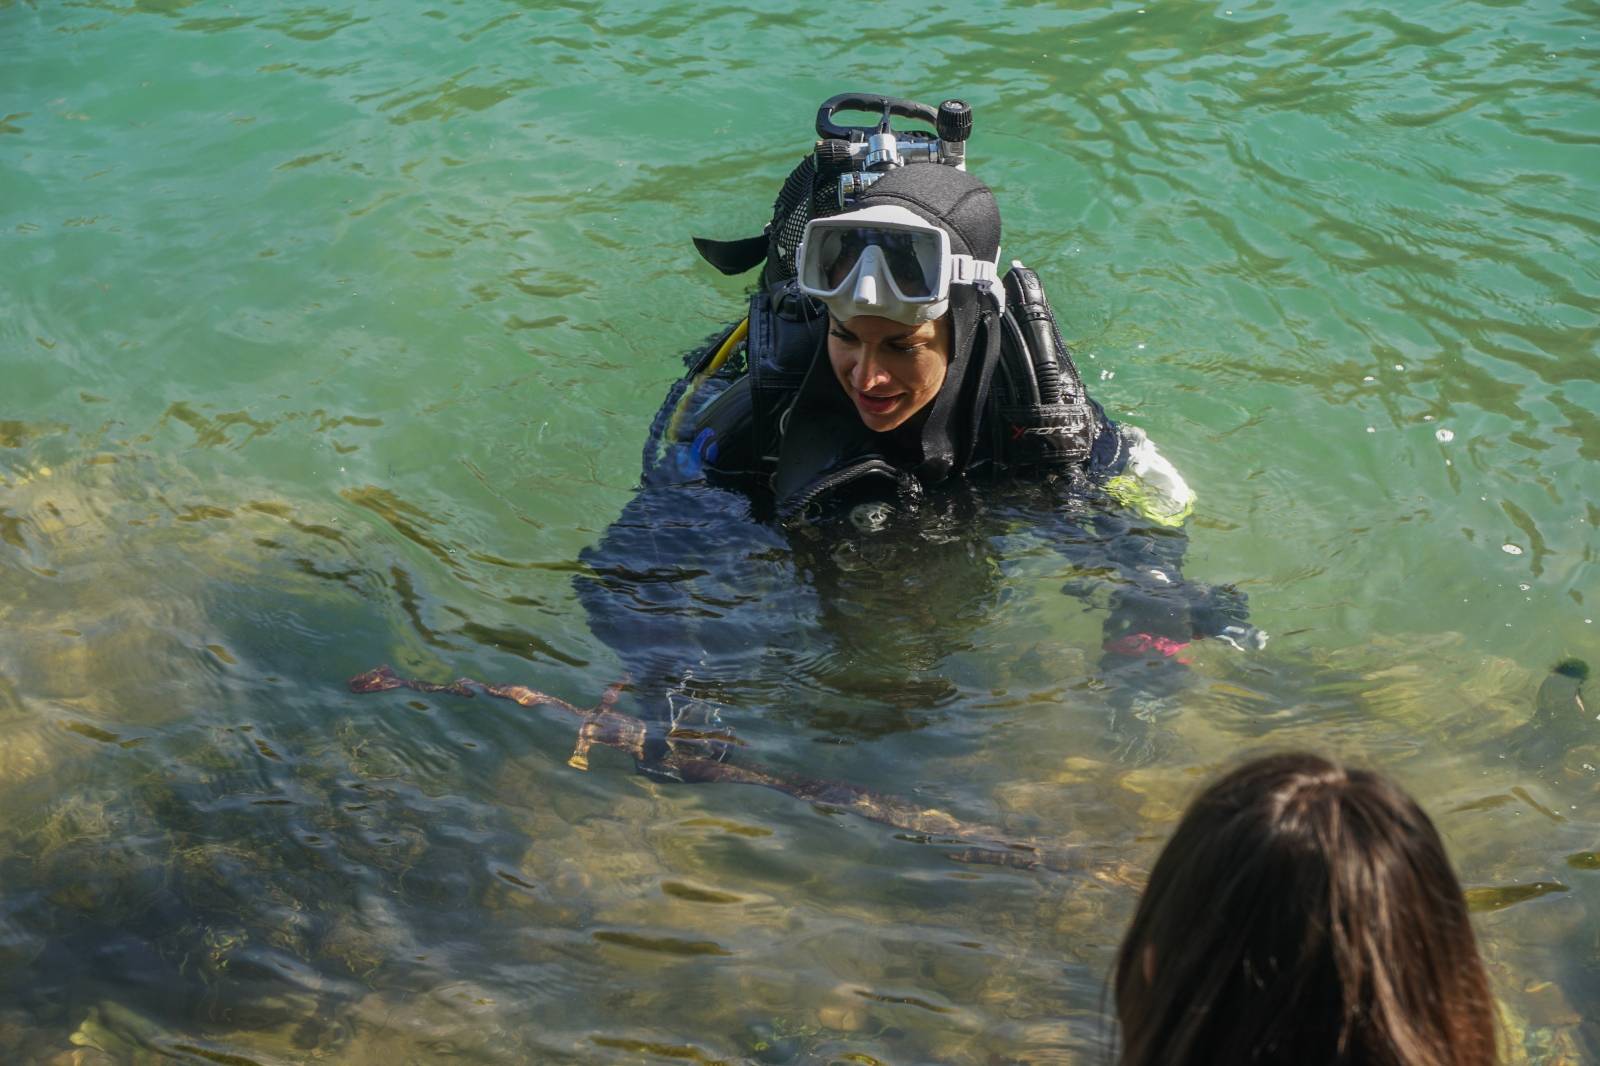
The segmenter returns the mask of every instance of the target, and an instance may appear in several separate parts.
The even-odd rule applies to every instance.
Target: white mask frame
[[[998,283],[998,253],[994,262],[950,252],[948,233],[903,207],[880,205],[809,221],[795,256],[799,290],[822,301],[836,320],[846,321],[859,315],[879,316],[913,326],[942,317],[948,309],[951,284],[971,284],[989,292],[999,306],[1003,306],[1003,288]],[[841,234],[859,235],[860,231],[879,231],[887,239],[875,243],[869,238],[848,271],[833,284],[829,284],[828,271],[833,264],[824,261],[831,252],[837,252]],[[922,276],[916,278],[907,262],[890,263],[889,237],[902,234],[910,238],[909,247]],[[907,251],[903,240],[898,253]]]

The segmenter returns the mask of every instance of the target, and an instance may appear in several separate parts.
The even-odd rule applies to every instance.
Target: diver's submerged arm
[[[1087,497],[1061,500],[1065,524],[1062,550],[1081,572],[1062,591],[1106,600],[1102,647],[1096,671],[1106,686],[1111,735],[1123,757],[1155,758],[1165,741],[1157,720],[1180,707],[1180,695],[1190,682],[1189,652],[1192,641],[1217,635],[1241,648],[1250,642],[1245,595],[1230,586],[1212,586],[1185,578],[1181,569],[1188,541],[1183,524],[1193,509],[1194,493],[1142,431],[1105,422],[1087,471],[1091,486]]]
[[[1215,586],[1185,579],[1180,571],[1189,541],[1184,526],[1194,507],[1195,494],[1176,469],[1141,429],[1107,421],[1094,450],[1089,473],[1099,489],[1101,506],[1091,520],[1099,565],[1114,570],[1114,585],[1106,628],[1107,650],[1139,651],[1158,650],[1171,657],[1188,641],[1217,636],[1239,647],[1264,645],[1265,635],[1248,624],[1247,597],[1232,585]]]

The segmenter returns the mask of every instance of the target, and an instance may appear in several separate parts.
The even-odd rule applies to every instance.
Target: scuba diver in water
[[[1190,641],[1215,637],[1241,648],[1264,646],[1266,635],[1248,623],[1243,593],[1186,580],[1179,571],[1193,492],[1141,430],[1112,422],[1084,389],[1037,275],[1019,262],[1001,266],[1001,219],[992,191],[964,168],[972,110],[957,100],[934,107],[880,96],[846,94],[827,101],[818,112],[816,146],[785,181],[764,234],[741,241],[695,241],[705,259],[730,276],[763,266],[746,318],[689,359],[688,373],[668,392],[646,446],[641,492],[583,560],[590,569],[577,583],[597,634],[622,653],[637,687],[665,697],[674,726],[688,720],[684,709],[724,701],[736,675],[748,679],[797,643],[793,623],[801,619],[878,666],[931,667],[971,629],[972,602],[996,603],[992,542],[1024,525],[1067,556],[1079,574],[1067,591],[1106,600],[1100,676],[1111,690],[1112,734],[1124,746],[1145,745],[1150,733],[1140,726],[1176,702]],[[936,684],[895,686],[907,705],[948,695]],[[877,126],[843,127],[833,117],[843,110],[882,112]],[[909,577],[872,587],[887,558]],[[927,122],[935,131],[894,129],[895,116]]]

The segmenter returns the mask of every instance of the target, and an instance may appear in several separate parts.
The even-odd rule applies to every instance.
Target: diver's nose
[[[852,383],[859,392],[870,392],[875,387],[882,385],[888,378],[887,372],[878,361],[874,352],[869,346],[863,346],[863,351],[852,372]]]

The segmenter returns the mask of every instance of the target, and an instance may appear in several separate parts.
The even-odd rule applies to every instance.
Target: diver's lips
[[[899,393],[883,397],[873,396],[856,391],[854,397],[857,404],[862,410],[868,413],[879,415],[885,414],[892,410],[901,400],[905,394]]]

